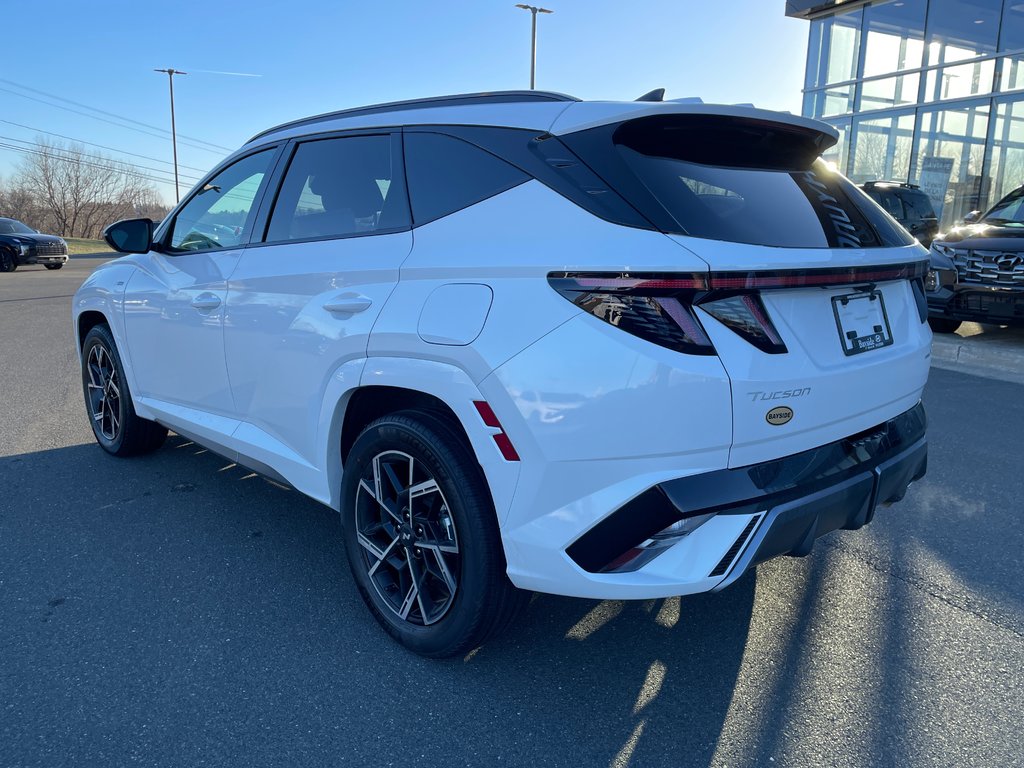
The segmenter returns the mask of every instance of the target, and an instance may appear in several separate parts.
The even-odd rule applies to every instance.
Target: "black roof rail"
[[[576,102],[581,100],[565,94],[554,92],[530,90],[531,91],[501,91],[451,95],[393,102],[335,111],[287,122],[261,132],[249,139],[248,143],[273,133],[290,128],[339,118],[425,108],[480,104],[542,102]]]

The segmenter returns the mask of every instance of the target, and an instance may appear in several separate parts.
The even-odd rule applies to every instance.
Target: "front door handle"
[[[192,307],[201,310],[210,310],[215,309],[221,305],[221,301],[220,297],[213,293],[205,292],[196,296],[191,302]]]
[[[328,311],[334,313],[345,313],[352,314],[364,311],[372,305],[372,301],[367,297],[359,294],[351,293],[344,293],[329,300],[324,304],[324,308]]]

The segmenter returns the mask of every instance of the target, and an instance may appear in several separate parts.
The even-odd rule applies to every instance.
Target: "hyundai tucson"
[[[162,223],[131,219],[108,227],[106,240],[126,256],[96,268],[72,300],[86,408],[99,446],[118,457],[154,451],[171,430],[338,510],[354,581],[373,616],[398,642],[427,657],[464,653],[509,625],[530,590],[586,598],[647,599],[721,590],[772,556],[808,554],[820,535],[863,526],[926,472],[927,449],[921,396],[928,372],[930,339],[923,288],[928,253],[878,205],[819,158],[838,140],[834,128],[811,119],[746,107],[666,102],[585,102],[553,92],[506,92],[419,100],[348,110],[291,122],[258,134],[209,174]]]

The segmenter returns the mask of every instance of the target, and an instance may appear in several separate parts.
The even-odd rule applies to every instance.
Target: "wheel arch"
[[[81,361],[82,347],[86,336],[92,328],[101,323],[108,325],[115,341],[129,388],[132,393],[133,404],[139,416],[149,419],[153,416],[138,402],[135,372],[126,340],[124,321],[124,305],[125,293],[130,279],[136,268],[133,264],[120,261],[114,261],[100,265],[88,276],[76,292],[72,300],[72,328],[76,350]]]
[[[340,438],[341,462],[345,462],[349,452],[357,437],[368,424],[380,417],[402,410],[420,410],[430,412],[449,422],[466,446],[472,450],[472,444],[462,424],[451,407],[437,396],[420,391],[401,387],[376,385],[360,386],[351,395],[344,412]]]
[[[500,522],[510,507],[520,470],[519,463],[505,460],[492,439],[497,430],[485,425],[473,402],[485,399],[466,372],[452,365],[435,361],[398,358],[371,358],[364,361],[346,363],[332,378],[321,419],[322,466],[326,466],[331,506],[340,511],[340,486],[345,456],[364,427],[379,416],[402,410],[423,409],[445,419],[465,441],[482,469]]]
[[[109,320],[103,312],[93,309],[83,311],[79,314],[76,320],[78,348],[80,352],[84,345],[85,339],[89,332],[95,327],[102,324],[110,325]]]

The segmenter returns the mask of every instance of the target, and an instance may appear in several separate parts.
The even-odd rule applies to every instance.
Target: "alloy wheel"
[[[116,366],[108,351],[100,344],[94,344],[90,349],[87,360],[88,382],[88,395],[91,415],[97,430],[107,440],[114,441],[118,436],[121,424],[120,391]]]
[[[402,451],[385,451],[374,456],[359,481],[355,501],[355,530],[364,568],[377,594],[383,602],[400,620],[423,626],[434,624],[444,616],[452,605],[459,584],[461,560],[458,539],[450,508],[435,478],[425,463]]]

